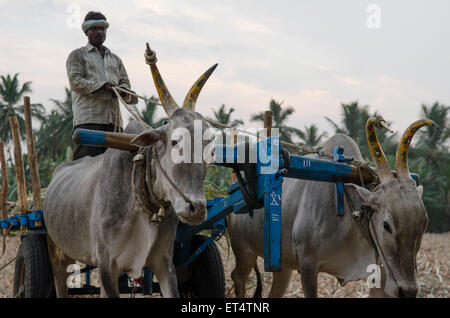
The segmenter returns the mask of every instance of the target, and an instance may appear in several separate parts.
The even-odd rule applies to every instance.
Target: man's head
[[[91,11],[86,14],[82,27],[85,34],[87,35],[89,43],[94,46],[99,47],[103,44],[106,38],[106,30],[109,25],[107,21],[105,16],[99,12]]]

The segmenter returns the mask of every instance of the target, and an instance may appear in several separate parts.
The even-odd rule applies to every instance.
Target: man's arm
[[[84,61],[80,51],[75,49],[69,56],[66,63],[66,68],[70,86],[72,90],[80,94],[88,95],[89,94],[98,93],[102,87],[106,89],[109,83],[106,81],[98,81],[88,80],[84,78]]]

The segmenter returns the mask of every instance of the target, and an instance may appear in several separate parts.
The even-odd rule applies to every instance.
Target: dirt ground
[[[425,234],[417,257],[419,290],[418,297],[450,298],[450,232],[440,234]],[[343,287],[341,287],[335,278],[327,274],[320,273],[318,283],[319,289],[318,291],[319,297],[332,297],[343,298],[368,297],[368,289],[365,281],[351,282]],[[4,266],[14,258],[20,242],[19,238],[8,236],[6,239],[6,252],[0,259],[0,297],[11,297],[12,293],[14,264],[14,260],[8,266]],[[218,242],[225,270],[226,286],[226,293],[227,297],[234,297],[234,292],[232,289],[232,282],[230,274],[234,267],[235,261],[231,249],[228,248],[224,237]],[[304,297],[299,274],[294,272],[293,278],[285,296],[293,298],[300,297]],[[267,297],[270,288],[272,276],[269,272],[263,272],[263,259],[259,259],[258,262],[263,279],[263,296]],[[247,297],[252,297],[256,284],[256,279],[253,271],[247,283]],[[96,282],[96,275],[91,278]]]

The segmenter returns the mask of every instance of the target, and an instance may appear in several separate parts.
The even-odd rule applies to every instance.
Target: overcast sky
[[[167,85],[178,103],[182,102],[188,90],[200,74],[217,61],[219,66],[204,88],[197,104],[197,111],[207,116],[212,116],[211,108],[216,108],[222,104],[236,109],[235,116],[243,119],[247,127],[260,125],[249,121],[250,115],[267,109],[271,97],[296,109],[288,124],[301,128],[314,122],[323,130],[332,131],[324,116],[339,122],[340,104],[358,100],[394,123],[394,130],[402,131],[413,121],[419,118],[421,103],[431,104],[436,101],[450,105],[449,77],[450,63],[450,1],[400,0],[381,1],[349,0],[342,1],[282,0],[198,0],[100,1],[0,0],[0,75],[20,73],[20,81],[32,81],[32,102],[40,102],[51,110],[50,98],[64,99],[64,87],[68,85],[65,64],[68,55],[73,49],[86,45],[87,39],[80,29],[81,20],[89,10],[98,10],[105,14],[110,24],[105,45],[122,58],[133,88],[137,93],[148,96],[156,94],[148,66],[144,62],[145,41],[156,51],[159,59],[158,65]],[[129,118],[128,114],[122,112],[123,118]]]

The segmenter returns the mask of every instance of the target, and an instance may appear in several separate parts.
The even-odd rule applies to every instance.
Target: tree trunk
[[[32,128],[32,121],[30,101],[30,97],[26,96],[24,98],[24,105],[25,123],[26,133],[28,152],[28,160],[31,178],[32,189],[33,199],[33,209],[42,209],[41,190],[40,180],[36,153],[34,136]]]

